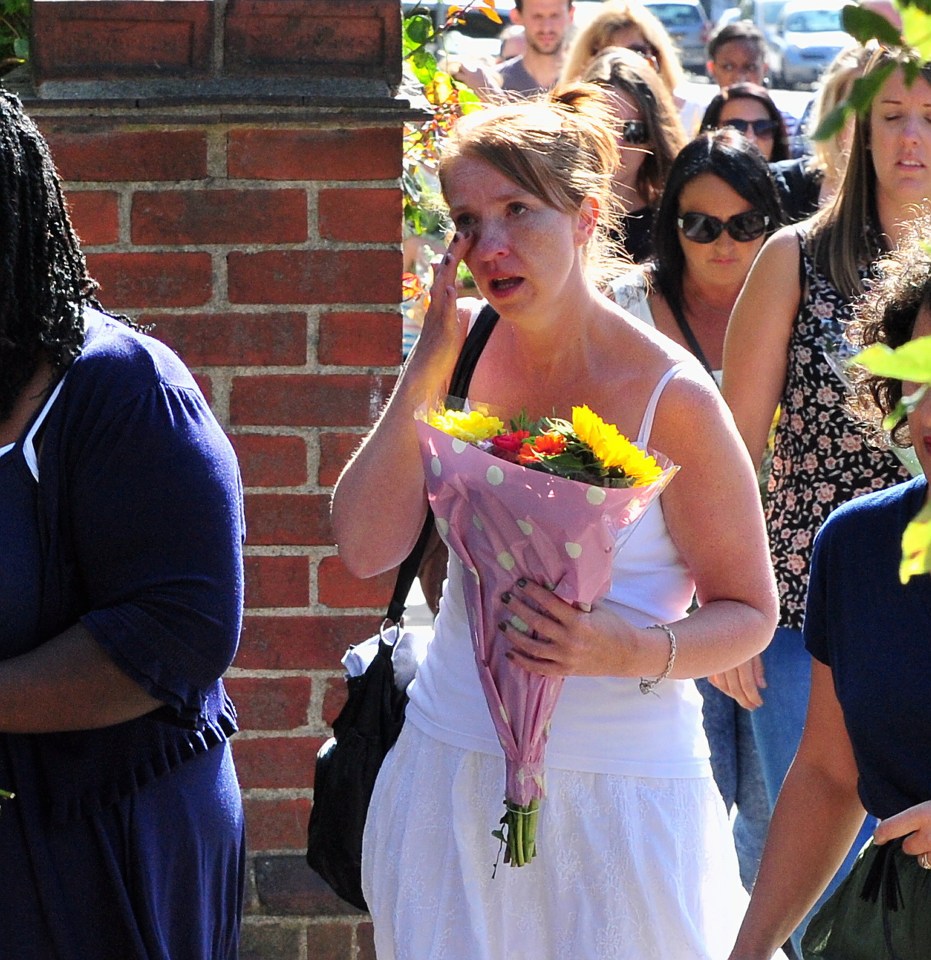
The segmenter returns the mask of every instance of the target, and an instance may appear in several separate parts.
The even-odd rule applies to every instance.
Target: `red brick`
[[[286,854],[257,857],[254,862],[255,879],[259,900],[266,914],[272,916],[289,916],[322,918],[326,916],[341,917],[362,917],[364,913],[341,900],[316,873],[308,868],[304,853],[306,838],[299,854]]]
[[[318,473],[318,483],[322,486],[331,486],[335,484],[341,472],[362,441],[364,435],[357,433],[327,432],[320,432],[320,461]]]
[[[320,250],[270,250],[255,252],[232,252],[227,257],[229,301],[235,303],[301,304],[362,303],[400,303],[402,255],[399,250],[354,250],[342,251]]]
[[[87,255],[88,265],[91,273],[101,284],[100,298],[106,306],[114,308],[156,308],[201,306],[210,299],[212,290],[212,266],[210,254],[174,252],[170,253],[96,253]]]
[[[402,204],[400,191],[396,189],[325,189],[320,191],[318,202],[318,219],[320,235],[325,238],[344,242],[368,242],[401,243]]]
[[[374,941],[373,924],[369,922],[366,922],[356,925],[357,939],[357,960],[376,960],[376,955]]]
[[[134,244],[231,244],[300,242],[307,239],[307,196],[305,190],[295,189],[217,189],[213,190],[165,191],[137,191],[133,197],[131,215],[131,236]]]
[[[239,461],[245,487],[264,487],[297,486],[307,482],[307,453],[305,441],[302,437],[279,435],[255,434],[236,434],[229,436]]]
[[[238,376],[234,378],[230,400],[230,415],[233,423],[245,425],[279,424],[293,426],[367,426],[372,424],[386,401],[394,382],[394,377],[354,375],[284,374],[277,376]]]
[[[347,312],[327,312],[320,317],[317,353],[320,362],[327,365],[370,366],[388,366],[399,365],[401,361],[402,321],[401,313]]]
[[[174,348],[189,366],[254,366],[304,365],[307,359],[307,323],[305,314],[294,312],[255,313],[161,314],[147,312],[140,315],[141,322],[155,325],[151,333]]]
[[[306,940],[307,934],[303,927],[287,927],[276,924],[260,923],[251,923],[249,919],[249,907],[244,910],[246,916],[241,928],[240,946],[238,956],[240,960],[281,960],[303,956],[302,943]],[[342,960],[346,960],[350,955],[348,951],[342,955]]]
[[[257,799],[246,796],[243,801],[246,819],[248,844],[250,852],[269,850],[300,849],[306,848],[307,838],[307,826],[311,804],[308,798],[282,799]]]
[[[140,3],[129,0],[109,0],[104,4],[98,3],[34,0],[32,6],[34,46],[31,52],[31,61],[39,83],[51,79],[110,79],[114,78],[206,75],[209,71],[213,40],[213,6],[203,2]]]
[[[393,180],[399,175],[402,151],[402,131],[399,127],[350,128],[340,130],[300,129],[239,129],[230,131],[228,143],[228,174],[230,178],[249,178],[263,180],[327,180],[346,181],[369,180]]]
[[[185,129],[181,130],[151,130],[132,132],[113,132],[83,133],[64,131],[46,133],[53,156],[62,178],[67,181],[155,181],[200,180],[207,176],[207,142],[205,132],[198,130]]]
[[[250,739],[238,737],[233,740],[234,759],[242,788],[304,788],[312,785],[313,766],[316,753],[323,742],[323,738],[303,737],[265,737]]]
[[[321,604],[335,608],[386,607],[391,597],[396,578],[396,571],[389,571],[378,576],[362,580],[352,576],[345,568],[338,556],[329,556],[321,559],[318,565],[318,599]]]
[[[370,616],[247,616],[244,620],[242,638],[235,662],[236,667],[253,670],[323,670],[342,671],[341,660],[349,645],[361,642],[377,631],[385,611],[374,609]]]
[[[352,937],[353,929],[351,925],[344,923],[325,923],[308,926],[306,931],[307,957],[316,960],[345,960],[356,956],[352,951]]]
[[[114,191],[74,190],[68,194],[68,206],[72,223],[77,234],[84,245],[89,246],[117,243],[119,236],[118,196]]]
[[[213,395],[212,388],[213,386],[211,377],[207,375],[197,372],[193,372],[194,379],[205,398],[208,404],[212,407]]]
[[[241,728],[245,730],[293,730],[307,725],[311,685],[310,677],[269,677],[268,678],[226,677],[224,683],[237,708]]]
[[[245,495],[247,542],[252,545],[317,545],[332,544],[333,538],[329,520],[329,498],[324,495],[283,493],[273,494],[250,493]]]
[[[340,0],[337,8],[331,0],[264,0],[260,3],[243,2],[232,4],[227,10],[224,66],[233,75],[256,76],[335,77],[339,76],[381,78],[389,88],[399,83],[401,51],[397,3],[366,0]]]
[[[245,595],[246,605],[251,609],[281,607],[306,607],[309,601],[309,559],[303,556],[246,556],[245,561],[246,586]]]

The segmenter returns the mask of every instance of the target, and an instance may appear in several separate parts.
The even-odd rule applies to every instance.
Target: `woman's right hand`
[[[724,693],[733,698],[741,706],[749,710],[753,710],[763,705],[763,699],[759,691],[766,687],[765,673],[761,656],[757,655],[737,667],[708,677],[709,682]]]

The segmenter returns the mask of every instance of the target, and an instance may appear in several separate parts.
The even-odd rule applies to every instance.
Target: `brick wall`
[[[312,793],[312,759],[341,703],[339,659],[347,643],[373,631],[390,593],[391,575],[362,583],[351,579],[337,558],[328,522],[328,496],[339,470],[382,404],[397,372],[400,350],[400,127],[410,111],[392,96],[400,61],[395,0],[112,0],[34,0],[35,81],[23,97],[50,142],[103,304],[148,322],[191,366],[239,455],[246,492],[246,618],[240,651],[227,679],[243,728],[233,743],[247,811],[249,862],[243,958],[345,960],[374,957],[367,917],[332,896],[302,860]]]

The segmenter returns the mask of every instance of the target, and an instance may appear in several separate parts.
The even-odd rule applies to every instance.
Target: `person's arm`
[[[661,497],[667,527],[694,579],[701,607],[686,618],[670,625],[677,638],[677,654],[671,677],[691,678],[726,669],[762,650],[772,636],[778,610],[755,473],[728,411],[712,382],[703,376],[700,380],[681,374],[668,384],[659,404],[650,444],[682,467]],[[633,626],[605,605],[596,605],[591,613],[580,612],[533,583],[514,589],[512,603],[517,614],[542,640],[512,630],[515,658],[531,671],[556,675],[585,674],[654,678],[664,671],[671,645],[664,631]],[[540,615],[524,603],[525,595],[545,611]]]
[[[874,839],[877,844],[883,844],[899,837],[905,837],[902,846],[904,852],[911,855],[931,854],[931,801],[926,801],[908,808],[900,813],[881,821],[874,832]]]
[[[798,925],[839,868],[866,816],[857,794],[857,770],[841,709],[836,697],[830,667],[813,660],[811,692],[807,720],[798,753],[786,777],[771,820],[763,857],[749,906],[729,960],[769,960]]]
[[[751,270],[732,313],[724,343],[722,392],[756,469],[760,470],[773,418],[785,385],[788,347],[802,292],[799,277],[800,253],[796,228],[788,227],[778,232],[765,244]],[[711,682],[748,710],[763,705],[759,689],[766,685],[761,659],[756,657],[736,667],[708,677]]]
[[[405,364],[394,390],[378,421],[342,472],[335,487],[331,507],[331,519],[341,560],[356,577],[371,577],[394,567],[409,554],[421,530],[427,507],[423,470],[414,421],[414,411],[422,404],[445,393],[467,330],[469,310],[459,313],[455,286],[456,268],[466,251],[469,240],[457,234],[442,262],[435,266],[431,300],[421,333]]]
[[[791,226],[779,231],[767,241],[751,269],[731,315],[724,341],[722,394],[729,407],[756,469],[760,468],[773,418],[785,385],[789,343],[801,296],[799,273],[800,252],[796,230]]]
[[[131,720],[163,706],[162,702],[149,694],[120,669],[85,627],[78,624],[30,652],[0,663],[0,730],[6,733],[36,733],[100,728]]]

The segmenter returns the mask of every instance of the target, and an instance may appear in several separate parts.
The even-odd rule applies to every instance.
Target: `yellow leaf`
[[[916,51],[924,62],[931,60],[931,16],[916,6],[909,5],[900,8],[902,23],[902,35],[907,45]]]
[[[931,504],[925,504],[920,511],[907,526],[902,536],[902,557],[900,565],[900,580],[904,585],[912,576],[931,573]]]

